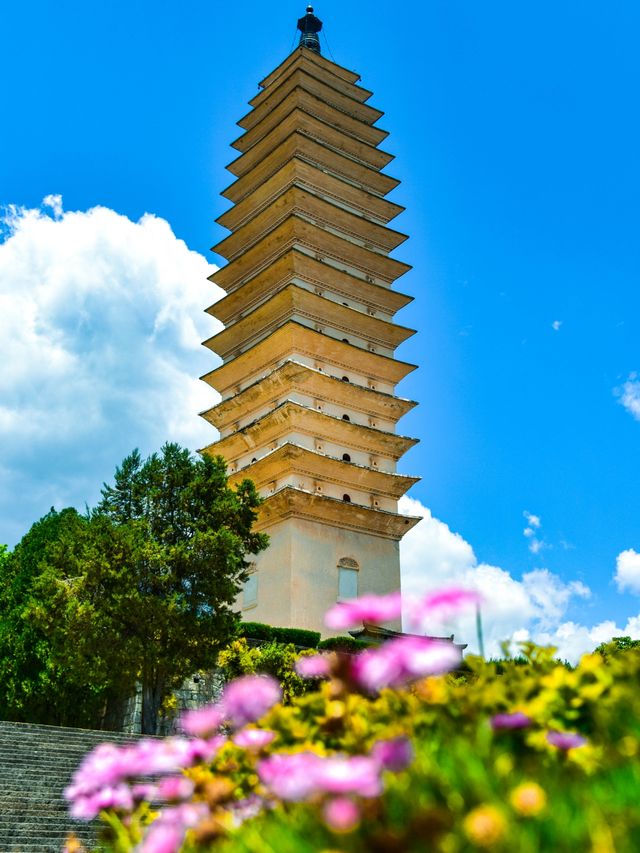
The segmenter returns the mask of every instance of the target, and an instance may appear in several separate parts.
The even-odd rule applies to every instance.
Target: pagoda
[[[396,462],[417,442],[396,432],[397,421],[416,404],[395,395],[396,385],[416,366],[395,358],[395,349],[415,331],[393,321],[395,313],[411,301],[411,297],[390,288],[411,267],[389,255],[407,236],[387,226],[404,208],[384,197],[400,183],[382,171],[393,157],[378,147],[388,134],[375,125],[383,113],[368,103],[372,93],[358,84],[360,76],[322,57],[318,35],[322,25],[310,6],[298,23],[301,44],[259,84],[261,90],[250,102],[251,109],[238,123],[243,132],[233,145],[240,153],[228,167],[235,181],[221,194],[233,204],[217,221],[231,233],[212,249],[228,262],[210,277],[227,294],[207,310],[226,326],[204,344],[221,356],[223,363],[202,378],[221,394],[221,401],[202,415],[220,431],[220,438],[201,452],[225,457],[231,484],[250,478],[264,499],[256,528],[269,534],[271,546],[257,557],[238,603],[245,620],[323,631],[323,614],[334,602],[366,593],[384,594],[400,588],[399,541],[419,519],[398,514],[398,500],[418,479],[396,472]]]

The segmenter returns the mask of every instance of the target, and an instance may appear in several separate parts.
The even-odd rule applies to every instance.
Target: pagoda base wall
[[[324,624],[324,614],[338,600],[339,562],[344,559],[354,561],[358,566],[358,596],[367,593],[385,594],[400,589],[399,542],[394,540],[335,527],[306,519],[290,518],[263,529],[270,536],[270,544],[267,550],[256,557],[255,563],[258,574],[257,603],[249,607],[242,607],[242,593],[238,603],[244,621],[256,621],[280,627],[294,627],[320,631],[323,637],[347,633],[328,630]],[[401,631],[400,621],[385,623],[388,628]]]

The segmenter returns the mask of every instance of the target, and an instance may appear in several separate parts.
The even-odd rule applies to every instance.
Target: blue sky
[[[324,54],[359,72],[391,135],[382,146],[397,156],[386,171],[403,181],[391,197],[408,209],[393,225],[411,236],[396,254],[415,268],[397,284],[416,299],[397,319],[419,331],[397,354],[421,366],[398,390],[422,404],[404,419],[401,430],[422,440],[405,458],[403,470],[423,477],[411,495],[472,547],[477,563],[495,565],[517,579],[542,568],[568,584],[582,582],[592,593],[570,597],[560,619],[589,627],[611,618],[620,627],[639,613],[640,563],[631,583],[615,583],[616,559],[621,552],[640,552],[640,324],[638,212],[640,181],[638,98],[640,8],[636,2],[514,2],[339,3],[328,0],[315,7],[325,24]],[[154,363],[159,347],[169,354],[176,390],[183,374],[196,376],[213,364],[188,338],[213,332],[200,315],[195,283],[171,320],[155,325],[144,349],[135,340],[149,311],[156,318],[183,293],[178,272],[154,292],[153,278],[184,263],[196,283],[215,258],[207,251],[224,233],[213,221],[228,205],[217,194],[232,181],[224,166],[235,156],[229,146],[259,80],[289,53],[304,3],[120,2],[105,4],[28,0],[4,8],[0,40],[4,69],[0,137],[0,205],[17,205],[20,226],[5,224],[5,299],[25,295],[50,263],[67,276],[56,303],[61,330],[76,329],[76,362],[87,372],[77,387],[61,367],[57,379],[26,371],[23,355],[7,404],[2,472],[13,493],[4,501],[0,541],[13,542],[51,504],[94,502],[96,486],[133,445],[150,452],[166,435],[197,446],[203,427],[184,425],[195,390],[169,401],[162,380],[167,368]],[[49,438],[23,439],[33,406],[62,385],[71,389],[65,410],[96,395],[96,430],[76,439],[53,419]],[[86,257],[73,275],[77,229],[101,224],[121,236],[100,244],[101,264],[121,286],[109,290],[111,325],[94,291],[76,285],[98,273]],[[141,235],[146,279],[139,285],[121,257]],[[40,204],[49,195],[61,194],[65,212],[106,208],[102,218],[75,219]],[[157,258],[149,233],[164,224],[168,223]],[[105,361],[95,343],[110,351],[108,336],[117,327],[119,342]],[[427,539],[415,543],[414,572],[430,544]],[[23,239],[22,254],[6,250],[17,228]],[[71,248],[60,257],[62,228]],[[128,371],[113,366],[124,351]],[[531,529],[525,511],[541,520]],[[47,257],[33,260],[44,244]],[[73,304],[82,304],[81,324]]]

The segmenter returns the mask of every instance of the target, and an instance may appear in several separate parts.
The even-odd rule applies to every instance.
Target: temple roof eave
[[[234,485],[247,478],[252,480],[258,488],[263,488],[271,482],[292,473],[350,488],[355,488],[392,499],[397,500],[419,481],[419,477],[396,473],[387,472],[332,457],[291,442],[286,442],[263,456],[257,461],[229,474],[229,482]]]
[[[230,323],[237,314],[265,301],[274,293],[285,287],[294,279],[300,279],[315,288],[319,287],[347,299],[353,299],[370,308],[393,315],[413,301],[413,297],[383,285],[370,282],[317,260],[294,247],[284,250],[273,260],[268,269],[263,269],[243,282],[242,286],[230,292],[205,311],[217,317],[224,323]],[[217,271],[208,277],[214,284]]]
[[[214,379],[227,375],[222,385],[216,389],[221,393],[240,379],[251,375],[248,362],[251,354],[251,362],[259,365],[274,363],[296,353],[302,355],[306,354],[317,359],[322,352],[320,359],[340,368],[346,368],[394,385],[411,372],[416,369],[416,365],[378,354],[321,334],[293,320],[289,320],[257,344],[234,358],[200,377],[215,388]],[[323,340],[324,352],[316,346]]]
[[[270,233],[289,217],[296,215],[312,219],[317,226],[338,231],[338,235],[344,239],[358,241],[378,247],[378,251],[385,253],[392,251],[408,239],[408,235],[386,225],[379,224],[343,208],[330,199],[325,199],[296,185],[283,188],[281,192],[273,196],[270,200],[253,218],[246,221],[211,248],[230,262],[260,241],[267,238]]]
[[[273,441],[294,430],[315,436],[321,436],[326,440],[344,444],[368,452],[376,453],[397,460],[418,443],[419,439],[403,436],[370,426],[349,421],[327,413],[316,410],[287,399],[268,412],[230,435],[202,448],[199,452],[215,455],[222,455],[229,460],[234,461],[248,451]]]
[[[346,383],[339,379],[292,359],[275,368],[237,394],[201,412],[200,416],[220,430],[239,418],[241,413],[251,412],[267,404],[285,389],[294,389],[326,401],[344,405],[349,404],[358,411],[384,418],[389,418],[395,422],[417,405],[415,401],[382,392],[352,382]]]
[[[258,84],[261,89],[264,89],[280,77],[283,72],[287,70],[290,65],[296,61],[301,54],[321,67],[324,67],[332,73],[342,77],[350,83],[356,84],[362,77],[356,72],[346,68],[330,60],[324,56],[316,54],[303,46],[297,45],[293,50],[279,65],[264,78]]]
[[[326,524],[332,527],[352,530],[399,541],[422,518],[402,515],[379,509],[368,508],[357,504],[344,502],[334,498],[311,494],[288,486],[265,499],[259,510],[259,515],[254,529],[261,531],[289,518],[297,518]]]
[[[414,334],[416,330],[388,321],[373,317],[368,314],[327,299],[298,286],[291,282],[260,305],[203,342],[205,346],[215,351],[223,358],[252,339],[264,337],[276,324],[280,325],[298,314],[306,317],[310,323],[321,323],[344,334],[354,334],[384,347],[394,349]],[[211,315],[216,317],[214,304]]]

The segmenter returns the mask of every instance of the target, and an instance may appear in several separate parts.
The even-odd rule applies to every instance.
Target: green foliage
[[[324,651],[339,651],[349,653],[356,653],[364,649],[370,647],[368,643],[349,636],[337,636],[328,638],[319,642],[317,648]]]
[[[104,487],[98,508],[84,517],[71,509],[51,513],[33,526],[8,560],[7,583],[0,593],[0,686],[5,718],[87,725],[106,725],[139,680],[143,687],[143,731],[154,733],[163,699],[191,672],[213,666],[218,650],[234,634],[237,618],[231,607],[247,574],[246,556],[266,548],[267,538],[250,530],[260,501],[252,483],[246,480],[233,490],[227,484],[225,464],[221,458],[195,458],[177,444],[167,444],[144,462],[135,450],[116,471],[114,485]]]
[[[321,636],[319,632],[303,629],[274,627],[272,630],[274,640],[280,643],[290,643],[300,647],[312,649],[317,647]]]
[[[99,718],[110,694],[110,687],[105,683],[102,662],[94,656],[84,658],[81,648],[87,637],[74,632],[75,625],[63,629],[66,639],[61,648],[54,627],[72,616],[67,603],[78,580],[73,567],[86,546],[90,521],[71,508],[58,513],[52,510],[31,528],[3,565],[3,583],[0,589],[0,717],[11,720],[83,726]],[[68,567],[55,578],[50,566],[58,559]]]
[[[273,628],[269,625],[263,623],[253,622],[239,622],[237,630],[238,636],[254,640],[273,640]]]
[[[633,649],[640,649],[640,640],[635,640],[628,636],[613,637],[610,642],[600,644],[595,651],[606,657],[626,652]]]
[[[303,629],[275,627],[263,623],[251,622],[243,622],[238,625],[238,636],[254,640],[273,641],[284,644],[290,643],[303,648],[317,648],[321,637],[319,632]]]
[[[260,722],[260,727],[274,733],[273,740],[258,751],[240,748],[229,738],[208,767],[198,766],[186,771],[196,784],[194,800],[206,803],[211,815],[187,837],[181,853],[370,853],[470,853],[487,850],[497,853],[538,853],[542,851],[608,853],[635,853],[640,847],[640,690],[640,648],[606,658],[596,654],[586,656],[571,670],[554,660],[553,651],[525,643],[523,660],[491,662],[469,656],[470,679],[447,676],[426,678],[405,689],[385,689],[375,698],[348,691],[339,673],[344,660],[337,659],[336,676],[313,691],[273,708]],[[368,798],[353,796],[361,815],[350,827],[340,830],[330,828],[323,808],[328,796],[318,792],[307,802],[277,802],[240,825],[229,810],[232,801],[265,794],[256,771],[258,763],[269,755],[313,750],[316,754],[370,755],[378,742],[409,736],[415,755],[405,771],[384,773],[384,794]],[[110,813],[104,818],[117,827],[122,840],[108,849],[122,853],[137,848],[145,806],[129,820]],[[256,653],[242,638],[225,651],[230,674],[252,672]],[[587,745],[565,751],[546,740],[550,730],[582,733]],[[493,715],[518,711],[528,716],[531,725],[517,730],[493,729]]]
[[[362,801],[362,820],[352,832],[334,833],[325,825],[320,808],[313,804],[288,804],[262,814],[216,844],[184,850],[219,850],[225,853],[279,853],[283,851],[340,851],[344,853],[386,851],[454,853],[489,849],[497,853],[582,850],[633,853],[640,848],[640,811],[636,803],[640,789],[640,650],[605,661],[598,655],[586,656],[578,667],[570,671],[553,659],[550,651],[527,646],[528,664],[501,661],[503,674],[498,676],[496,664],[471,657],[472,680],[465,682],[451,676],[426,679],[409,690],[386,690],[376,698],[336,693],[335,682],[272,711],[261,725],[278,733],[268,752],[295,751],[309,748],[353,754],[368,753],[378,740],[409,734],[415,750],[415,758],[406,772],[386,775],[386,791],[381,799]],[[214,775],[228,777],[246,792],[254,790],[252,757],[229,744],[213,765]],[[521,731],[492,731],[489,721],[494,714],[517,710],[527,713],[534,723]],[[557,729],[584,733],[590,743],[565,753],[547,743],[546,731]]]
[[[284,702],[288,703],[296,696],[302,695],[313,688],[309,681],[299,677],[295,670],[295,664],[299,657],[312,654],[311,650],[298,653],[294,644],[285,644],[275,641],[269,641],[259,646],[251,647],[245,638],[238,638],[218,654],[218,665],[224,674],[226,681],[246,674],[263,673],[271,675],[280,682],[283,692]]]

